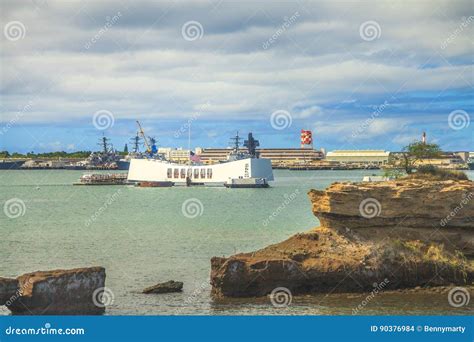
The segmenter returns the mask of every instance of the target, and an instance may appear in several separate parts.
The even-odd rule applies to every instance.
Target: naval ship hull
[[[177,185],[196,184],[222,186],[235,183],[235,180],[244,179],[262,179],[268,182],[274,180],[271,162],[269,159],[248,158],[214,165],[187,165],[172,163],[166,161],[150,159],[131,159],[128,177],[128,181],[135,182],[172,183]]]
[[[121,160],[123,159],[116,161],[118,171],[119,170],[129,170],[130,165],[130,161],[128,160]]]
[[[21,161],[0,161],[0,170],[12,170],[21,169],[21,166],[26,162],[23,160]]]

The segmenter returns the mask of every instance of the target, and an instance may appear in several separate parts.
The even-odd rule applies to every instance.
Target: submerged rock
[[[18,280],[9,278],[4,278],[0,277],[0,305],[4,305],[8,302],[15,298],[17,296],[18,284]]]
[[[164,293],[181,292],[183,287],[183,282],[178,282],[171,280],[166,282],[157,284],[153,286],[145,288],[143,291],[144,294],[159,293]]]
[[[17,278],[18,283],[18,287],[21,291],[21,295],[11,302],[6,304],[8,308],[13,314],[36,315],[92,314],[100,314],[104,312],[106,308],[99,302],[97,296],[99,290],[104,288],[106,275],[104,267],[90,267],[65,270],[41,271],[25,274]]]
[[[474,211],[474,183],[470,181],[404,181],[373,183],[335,183],[325,191],[310,190],[309,194],[315,215],[320,218],[321,226],[305,233],[295,235],[287,240],[252,253],[237,254],[228,258],[213,257],[211,261],[211,275],[212,293],[216,296],[240,297],[263,296],[282,286],[294,294],[321,292],[365,292],[377,289],[413,288],[417,286],[460,285],[472,284],[474,277],[473,255]]]

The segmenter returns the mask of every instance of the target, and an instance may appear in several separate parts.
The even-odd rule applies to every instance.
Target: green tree
[[[430,143],[432,144],[419,141],[416,141],[404,147],[399,159],[394,161],[395,166],[398,166],[403,168],[407,174],[411,174],[416,168],[416,163],[421,160],[424,159],[438,158],[442,155],[442,151],[438,144]]]

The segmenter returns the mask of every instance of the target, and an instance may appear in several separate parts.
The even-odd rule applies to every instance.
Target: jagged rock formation
[[[370,291],[374,285],[384,282],[384,288],[391,289],[430,285],[471,284],[474,279],[474,268],[472,258],[474,254],[474,183],[470,181],[426,181],[417,179],[375,183],[334,183],[325,191],[310,190],[309,194],[314,213],[320,220],[322,226],[305,233],[296,235],[282,242],[252,253],[239,254],[228,258],[212,258],[211,282],[214,296],[244,297],[265,295],[278,287],[286,287],[293,293]]]
[[[91,267],[66,270],[40,271],[22,275],[15,279],[10,279],[10,296],[3,302],[13,314],[33,315],[82,314],[99,314],[104,312],[105,308],[100,302],[98,296],[100,295],[97,290],[104,288],[105,280],[105,269],[102,267]],[[11,292],[13,282],[16,284],[15,289]],[[0,284],[4,282],[4,278],[0,280]]]

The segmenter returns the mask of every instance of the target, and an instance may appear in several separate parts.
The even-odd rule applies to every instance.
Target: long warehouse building
[[[327,153],[326,158],[327,161],[333,161],[343,163],[373,164],[380,165],[388,164],[390,153],[391,152],[382,150],[335,150]]]
[[[323,152],[308,148],[269,148],[265,149],[257,149],[260,158],[271,159],[273,165],[283,165],[297,163],[306,163],[323,159],[324,157]],[[228,148],[224,149],[214,148],[207,148],[196,152],[200,157],[202,162],[206,164],[211,164],[226,160],[232,149]],[[241,149],[242,151],[246,151],[246,149]]]

